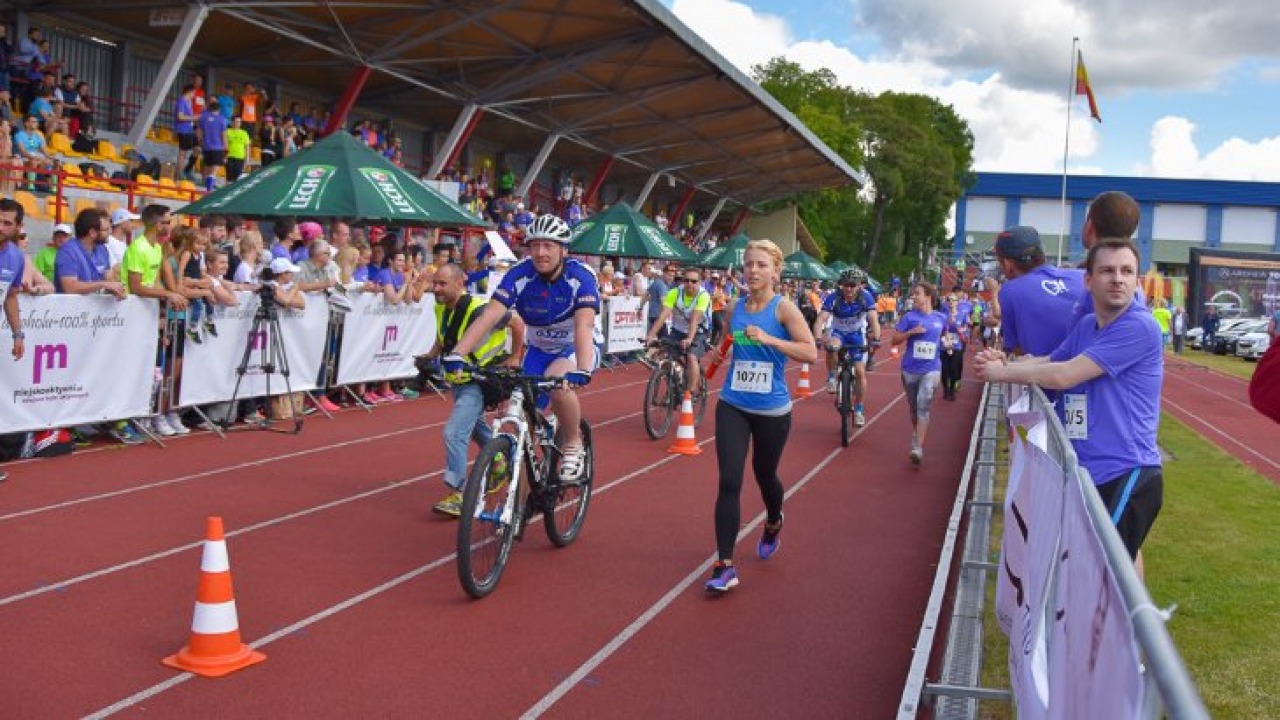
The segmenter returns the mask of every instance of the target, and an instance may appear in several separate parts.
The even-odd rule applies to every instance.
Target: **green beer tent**
[[[741,268],[743,264],[743,256],[746,246],[751,241],[745,233],[740,233],[723,244],[704,253],[698,257],[696,264],[703,267],[727,270],[733,268]]]
[[[850,267],[850,265],[841,260],[837,260],[828,264],[827,267],[838,274],[843,272],[846,269]]]
[[[485,223],[439,192],[389,161],[346,132],[336,132],[310,147],[261,169],[207,195],[178,211],[186,215],[233,214],[248,217],[347,218],[363,223],[416,226],[483,227]]]
[[[657,259],[682,263],[692,263],[696,258],[695,254],[683,244],[666,233],[648,218],[625,203],[619,203],[585,220],[576,227],[570,249],[571,254]]]
[[[833,271],[811,256],[802,251],[797,251],[785,257],[782,277],[809,280],[832,281],[838,279],[838,273]]]

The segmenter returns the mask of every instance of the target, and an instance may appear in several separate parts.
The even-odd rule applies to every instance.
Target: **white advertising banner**
[[[255,292],[237,292],[238,305],[231,307],[213,307],[210,313],[218,332],[216,337],[205,334],[199,344],[186,340],[184,348],[184,363],[178,397],[179,407],[229,401],[233,396],[244,399],[267,395],[268,374],[263,371],[264,356],[275,342],[280,344],[290,371],[289,386],[293,392],[315,390],[324,356],[329,310],[322,294],[307,294],[304,310],[277,308],[281,338],[271,338],[266,321],[255,333],[252,326],[261,300]],[[286,392],[282,368],[276,367],[269,377],[271,395],[280,395]],[[249,361],[238,391],[236,372],[243,358],[247,344],[250,345]],[[266,354],[265,362],[274,362],[274,358]]]
[[[149,415],[158,339],[158,303],[133,297],[122,301],[106,295],[52,295],[39,297],[19,296],[19,303],[25,340],[25,354],[18,363],[10,360],[11,346],[6,342],[0,368],[0,384],[9,403],[0,418],[0,432],[15,432],[94,423]],[[6,319],[1,337],[8,339],[11,331]]]
[[[631,352],[643,349],[646,332],[646,319],[644,315],[643,298],[627,296],[620,296],[608,299],[603,305],[606,327],[606,354]]]
[[[428,352],[435,339],[436,333],[433,295],[427,295],[416,304],[388,304],[382,294],[363,293],[352,297],[352,310],[344,317],[336,384],[342,385],[416,376],[414,357]]]
[[[1108,565],[1099,539],[1084,505],[1083,488],[1073,480],[1065,492],[1062,551],[1059,555],[1054,635],[1052,641],[1050,718],[1138,718],[1143,716],[1144,687],[1130,614]]]

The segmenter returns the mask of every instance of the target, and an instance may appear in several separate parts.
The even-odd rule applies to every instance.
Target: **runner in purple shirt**
[[[911,449],[909,456],[913,464],[920,465],[923,457],[923,445],[927,434],[931,402],[940,381],[941,361],[939,349],[941,337],[946,325],[946,318],[934,309],[938,306],[937,290],[930,283],[918,283],[911,289],[912,310],[904,315],[897,325],[893,342],[895,346],[905,344],[901,369],[902,380],[908,403],[908,408],[913,429]]]
[[[974,363],[979,376],[991,382],[1031,383],[1064,391],[1058,401],[1060,418],[1083,467],[1088,470],[1128,550],[1135,558],[1162,505],[1162,464],[1156,445],[1163,363],[1160,328],[1148,311],[1134,307],[1133,299],[1138,279],[1139,252],[1129,239],[1102,239],[1090,250],[1085,280],[1094,298],[1095,313],[1080,320],[1060,347],[1047,356],[1008,364],[1002,352],[982,351]]]

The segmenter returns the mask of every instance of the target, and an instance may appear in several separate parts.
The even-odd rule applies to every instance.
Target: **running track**
[[[886,717],[895,713],[977,408],[978,386],[969,383],[954,403],[937,400],[923,468],[908,463],[908,424],[895,362],[882,362],[872,375],[867,428],[841,451],[835,413],[825,392],[797,404],[781,472],[789,493],[783,548],[768,564],[753,557],[763,510],[753,482],[744,491],[739,587],[727,597],[709,600],[700,589],[712,559],[715,476],[713,408],[697,434],[706,452],[696,457],[672,456],[646,437],[638,414],[646,371],[638,365],[602,374],[584,393],[597,444],[597,489],[582,537],[566,550],[554,550],[537,524],[515,549],[499,590],[485,601],[469,601],[458,586],[453,559],[455,524],[428,511],[442,493],[440,429],[450,405],[434,397],[326,418],[312,415],[300,437],[241,431],[223,440],[204,433],[173,441],[168,448],[90,449],[64,459],[13,464],[0,494],[0,545],[8,554],[0,578],[0,632],[7,649],[0,663],[0,705],[6,717],[35,718],[117,714],[124,717],[459,717]],[[210,514],[225,518],[242,636],[269,656],[265,663],[216,681],[164,669],[158,661],[183,645],[189,630],[205,518]]]
[[[1162,401],[1163,408],[1202,436],[1262,475],[1280,485],[1280,445],[1275,425],[1253,408],[1248,399],[1248,381],[1200,366],[1167,353]],[[1176,455],[1178,448],[1167,448]]]

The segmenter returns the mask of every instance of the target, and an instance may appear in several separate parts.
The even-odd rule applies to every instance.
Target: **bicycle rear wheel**
[[[674,414],[671,400],[674,390],[672,383],[673,375],[669,367],[669,361],[663,361],[651,374],[645,391],[643,415],[646,432],[652,440],[662,439],[668,431]]]
[[[841,371],[839,378],[838,410],[840,415],[841,435],[841,447],[848,447],[851,437],[851,426],[853,409],[852,400],[852,389],[853,379],[848,371]]]
[[[586,518],[594,483],[594,451],[590,426],[584,418],[580,425],[585,454],[583,474],[577,483],[567,484],[552,480],[550,493],[554,492],[555,496],[549,497],[544,510],[544,524],[548,538],[556,547],[564,547],[572,543],[580,533]],[[553,472],[559,471],[553,463]]]
[[[463,588],[470,597],[477,599],[485,597],[495,589],[503,572],[524,511],[517,489],[510,481],[517,459],[513,457],[513,444],[510,437],[499,436],[494,438],[482,449],[465,484],[462,510],[459,520],[457,542],[457,570]],[[508,495],[513,492],[517,493],[509,516],[504,516]]]

